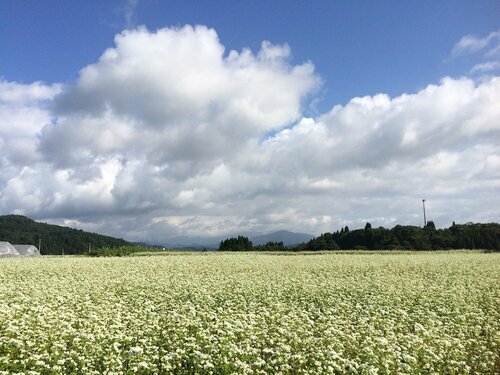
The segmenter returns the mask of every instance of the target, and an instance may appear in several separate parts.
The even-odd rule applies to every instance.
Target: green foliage
[[[435,224],[433,221],[428,221],[425,227],[431,230],[435,230],[436,229]]]
[[[28,244],[38,247],[40,238],[42,243],[41,249],[41,254],[45,255],[50,254],[68,254],[82,254],[88,252],[90,243],[92,249],[104,247],[116,247],[131,246],[132,244],[124,240],[111,237],[60,226],[36,222],[23,216],[17,215],[8,215],[4,216],[0,216],[0,240],[9,242],[15,244]]]
[[[474,224],[470,223],[462,225],[453,224],[449,229],[436,229],[434,222],[430,220],[425,227],[395,225],[391,230],[382,227],[373,228],[370,223],[365,224],[364,229],[350,230],[347,226],[333,233],[324,233],[304,244],[299,245],[289,250],[300,251],[343,250],[420,250],[475,249],[482,249],[500,251],[500,224],[493,223],[487,224]],[[280,251],[287,250],[282,243],[270,243],[253,248],[248,238],[240,236],[236,238],[231,238],[221,242],[219,250],[226,251],[248,251],[252,250],[263,251]]]
[[[500,224],[495,223],[481,224],[468,223],[464,225],[455,225],[450,228],[450,230],[453,234],[454,240],[454,247],[457,248],[482,249],[486,249],[500,251]]]
[[[302,250],[310,250],[314,251],[321,250],[339,250],[340,248],[336,241],[331,233],[324,233],[318,237],[309,241]]]
[[[263,245],[259,245],[254,248],[257,251],[285,251],[287,250],[283,243],[284,242],[271,242],[271,241]]]
[[[237,238],[230,238],[220,242],[219,251],[252,251],[253,249],[253,245],[251,241],[246,237],[242,236],[238,236]]]
[[[342,249],[393,250],[397,249],[406,250],[431,250],[460,249],[483,249],[500,251],[500,224],[493,223],[487,224],[474,224],[454,225],[446,229],[436,229],[433,222],[429,221],[424,228],[413,226],[404,226],[398,225],[391,229],[380,228],[371,228],[368,223],[363,229],[348,231],[344,229],[331,233],[326,233],[311,241],[302,248],[306,250],[328,250],[332,248],[327,240],[335,242]]]

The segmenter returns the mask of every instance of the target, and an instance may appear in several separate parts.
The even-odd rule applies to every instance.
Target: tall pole
[[[424,223],[424,227],[425,227],[427,223],[426,218],[425,203],[426,199],[422,199],[423,207]]]
[[[39,238],[39,244],[38,249],[41,254],[41,238]]]

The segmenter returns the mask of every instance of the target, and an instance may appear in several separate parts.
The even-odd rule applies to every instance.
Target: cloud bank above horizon
[[[176,235],[207,236],[286,229],[317,234],[344,226],[360,227],[368,220],[374,225],[421,224],[421,198],[428,199],[429,217],[439,226],[448,226],[453,221],[500,221],[500,187],[500,77],[460,78],[444,77],[439,83],[392,98],[384,94],[354,98],[344,105],[335,105],[329,112],[306,118],[307,107],[323,84],[311,61],[294,64],[289,46],[263,42],[259,52],[226,50],[214,30],[203,26],[151,30],[141,27],[124,31],[115,37],[115,46],[106,50],[96,62],[81,69],[78,80],[70,85],[0,81],[0,212],[22,214],[35,218],[137,240],[164,241]],[[471,36],[463,37],[452,50],[453,56],[487,50],[488,60],[472,70],[491,73],[499,63],[494,51],[498,35],[493,33],[482,39]]]

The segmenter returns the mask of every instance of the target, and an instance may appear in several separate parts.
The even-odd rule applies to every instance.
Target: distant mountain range
[[[40,223],[21,215],[5,215],[0,217],[0,241],[6,241],[12,243],[33,245],[38,247],[40,238],[42,243],[41,254],[61,254],[64,250],[64,254],[79,254],[88,250],[89,245],[95,248],[102,247],[110,247],[134,245],[160,247],[176,249],[191,249],[195,250],[204,249],[218,249],[220,241],[233,236],[207,237],[196,237],[178,236],[163,242],[152,243],[147,241],[136,243],[112,237],[52,224]],[[311,240],[315,236],[307,234],[297,233],[282,230],[266,234],[255,233],[250,235],[246,234],[256,246],[270,242],[283,242],[285,246],[295,245]]]
[[[147,244],[158,246],[163,246],[167,248],[178,249],[184,248],[195,249],[218,249],[220,242],[225,239],[238,236],[238,234],[233,234],[231,235],[212,237],[195,237],[179,236],[169,239],[164,243],[149,243]],[[315,236],[308,234],[291,232],[286,230],[282,230],[264,234],[256,233],[249,234],[247,233],[242,233],[252,241],[253,245],[262,245],[271,242],[282,242],[286,246],[301,244],[315,238]]]

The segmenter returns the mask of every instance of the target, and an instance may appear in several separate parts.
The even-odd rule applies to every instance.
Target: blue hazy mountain
[[[178,236],[170,238],[163,242],[147,243],[163,246],[167,248],[179,249],[183,248],[196,249],[217,249],[222,240],[232,237],[236,237],[240,234],[244,236],[249,237],[253,244],[254,245],[261,245],[270,242],[282,242],[286,246],[294,245],[309,241],[316,237],[309,234],[292,232],[285,230],[278,231],[265,234],[259,233],[242,233],[223,236],[211,237],[200,237]]]

